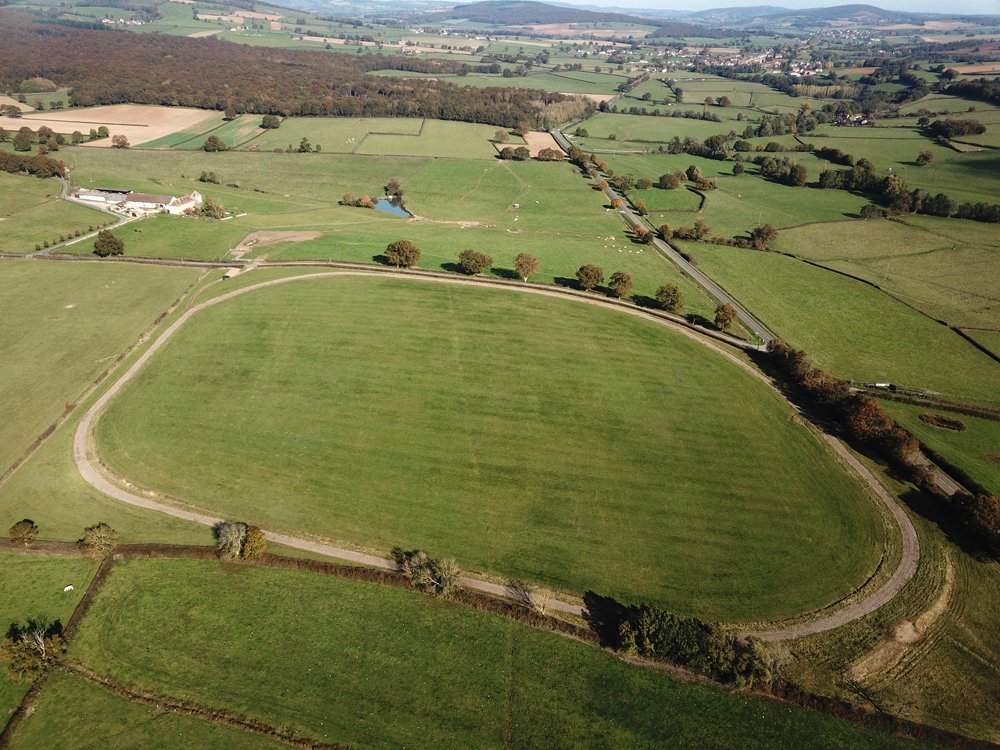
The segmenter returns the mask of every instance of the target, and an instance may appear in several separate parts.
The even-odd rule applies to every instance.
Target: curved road
[[[78,424],[73,441],[74,460],[81,475],[92,487],[115,500],[211,527],[222,518],[183,509],[136,494],[112,482],[98,469],[88,450],[93,424],[107,405],[188,320],[200,311],[247,293],[267,287],[300,281],[340,276],[375,276],[475,286],[484,284],[473,279],[421,276],[399,271],[364,271],[341,270],[305,274],[271,280],[233,290],[193,306],[163,331],[139,358],[91,405]],[[831,448],[858,473],[884,503],[900,528],[904,551],[899,566],[887,582],[860,601],[817,620],[783,629],[751,634],[770,641],[787,640],[829,630],[867,615],[892,599],[914,575],[919,557],[919,545],[914,528],[908,517],[872,474],[834,436],[824,435]],[[610,308],[655,322],[671,329],[713,350],[780,393],[764,375],[721,346],[682,325],[640,309],[624,307],[606,299],[573,297],[584,303]],[[282,545],[377,568],[393,569],[394,565],[390,560],[295,536],[266,532],[268,539]],[[463,586],[501,596],[517,596],[506,587],[478,579],[464,577],[459,581]],[[581,616],[584,608],[572,603],[551,599],[545,602],[548,609]],[[566,294],[526,285],[522,286],[504,286],[509,290],[565,299]]]

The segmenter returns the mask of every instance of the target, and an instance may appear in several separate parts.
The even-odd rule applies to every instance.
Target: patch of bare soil
[[[940,428],[958,432],[964,431],[967,427],[961,420],[943,415],[925,413],[919,415],[919,419],[925,423]]]
[[[536,157],[541,150],[546,149],[553,149],[561,153],[562,151],[551,134],[545,131],[531,131],[524,135],[523,138],[532,157]]]
[[[853,681],[861,682],[884,675],[889,669],[902,662],[913,647],[923,641],[933,626],[947,608],[954,585],[954,574],[950,559],[946,558],[945,579],[940,594],[933,604],[914,620],[903,620],[889,629],[883,642],[873,651],[852,664],[845,673],[846,677]]]
[[[285,242],[302,242],[319,238],[323,233],[316,231],[257,231],[246,236],[228,255],[236,259],[240,258],[247,252],[254,248]]]

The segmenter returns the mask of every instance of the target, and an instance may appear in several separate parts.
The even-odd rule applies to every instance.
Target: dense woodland
[[[569,100],[562,95],[521,89],[460,87],[434,80],[381,78],[366,75],[367,71],[388,69],[445,73],[457,72],[461,65],[447,61],[372,55],[367,57],[333,53],[258,48],[215,40],[85,29],[40,24],[11,12],[0,12],[0,89],[15,90],[26,78],[43,77],[70,88],[70,102],[76,106],[141,103],[223,110],[231,106],[236,112],[285,115],[324,115],[350,117],[423,117],[476,122],[512,127],[525,120],[535,125],[544,125],[546,107]]]

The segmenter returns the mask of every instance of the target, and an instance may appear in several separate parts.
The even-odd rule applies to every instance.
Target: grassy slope
[[[191,269],[141,268],[107,264],[67,264],[7,261],[0,276],[0,295],[7,311],[0,322],[0,348],[5,352],[0,369],[5,388],[0,393],[0,412],[5,416],[0,428],[0,464],[5,470],[64,409],[66,403],[74,403],[85,387],[125,349],[199,274]]]
[[[0,252],[19,253],[34,252],[36,244],[57,242],[60,234],[68,236],[77,230],[85,231],[92,225],[103,223],[108,218],[98,212],[59,200],[60,184],[56,181],[0,172]]]
[[[196,718],[165,712],[121,698],[98,687],[66,674],[56,674],[46,684],[35,710],[19,727],[12,739],[10,748],[27,750],[44,747],[57,747],[67,750],[83,750],[94,747],[97,740],[106,750],[164,750],[183,747],[207,750],[224,750],[235,747],[257,750],[284,748],[288,745],[252,733],[218,725]]]
[[[865,577],[878,556],[879,524],[855,485],[766,387],[701,347],[647,323],[579,305],[506,293],[383,280],[327,279],[262,290],[201,314],[111,409],[97,428],[106,460],[134,481],[236,516],[387,550],[396,544],[421,546],[456,557],[465,566],[537,580],[576,592],[592,587],[630,598],[649,598],[712,617],[731,619],[787,615],[829,602]],[[419,328],[396,323],[418,320]]]
[[[124,682],[258,716],[278,725],[292,725],[311,736],[373,748],[411,746],[456,747],[743,747],[908,747],[914,744],[878,735],[825,716],[700,685],[683,683],[621,662],[592,648],[457,605],[430,601],[413,592],[295,572],[248,568],[223,568],[213,563],[133,560],[120,566],[108,581],[74,643],[71,655]]]
[[[999,381],[982,376],[997,367],[994,362],[946,328],[893,300],[887,295],[864,284],[784,256],[701,244],[685,243],[705,271],[723,285],[787,340],[808,352],[818,366],[842,377],[865,381],[894,382],[902,385],[995,402],[1000,401]]]
[[[31,617],[47,620],[60,619],[64,624],[68,621],[97,568],[96,561],[82,558],[42,557],[7,553],[0,555],[0,623],[5,630],[13,622],[22,622]],[[9,714],[16,708],[28,686],[27,682],[17,681],[8,676],[6,666],[0,661],[0,725],[4,725]],[[74,585],[75,591],[64,592],[63,588],[70,583]],[[13,524],[17,519],[11,519],[8,523]]]

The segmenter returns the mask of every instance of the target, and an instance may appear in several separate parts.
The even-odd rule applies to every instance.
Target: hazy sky
[[[938,0],[846,0],[842,2],[830,2],[802,0],[603,0],[561,0],[572,4],[604,5],[622,7],[647,8],[658,8],[676,10],[697,10],[728,7],[770,5],[789,8],[827,7],[857,2],[892,10],[932,13],[1000,14],[1000,0],[952,0],[945,2]]]

